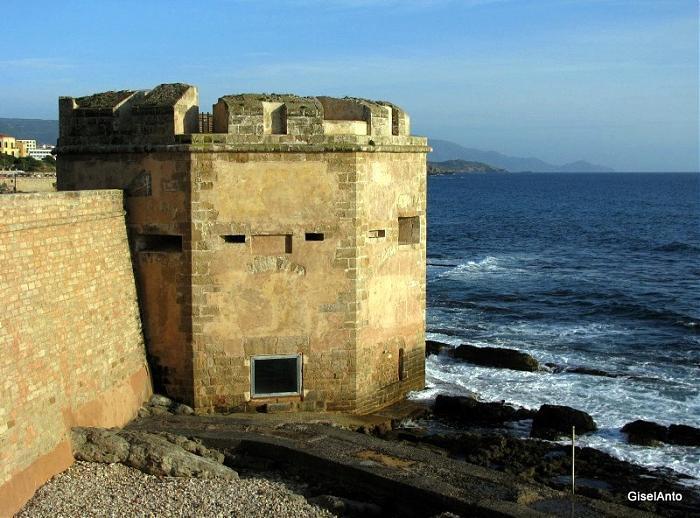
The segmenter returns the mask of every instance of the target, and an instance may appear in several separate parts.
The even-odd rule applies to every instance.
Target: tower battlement
[[[198,93],[196,87],[180,83],[162,84],[150,90],[128,90],[104,92],[78,98],[64,97],[59,98],[59,145],[120,144],[146,143],[151,144],[169,144],[175,142],[175,135],[198,132]]]
[[[209,142],[254,143],[319,144],[342,141],[337,138],[323,138],[343,136],[345,142],[368,143],[372,139],[362,137],[380,138],[384,144],[405,143],[410,135],[410,120],[405,111],[392,103],[355,98],[306,97],[289,94],[239,94],[222,96],[214,106],[210,115],[212,131],[203,130],[199,120],[198,93],[196,87],[181,83],[159,85],[151,90],[132,90],[110,91],[77,98],[61,97],[59,101],[60,127],[59,145],[64,146],[97,145],[158,145],[184,143],[201,143],[207,141],[186,136],[202,134],[216,134],[219,138]]]

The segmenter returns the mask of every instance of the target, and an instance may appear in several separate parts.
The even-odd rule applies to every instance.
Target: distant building
[[[48,156],[52,156],[52,153],[54,148],[50,146],[43,146],[29,151],[29,156],[37,160],[41,160]]]
[[[19,157],[19,149],[18,149],[15,137],[10,136],[5,134],[0,134],[0,152],[14,157]]]
[[[36,140],[30,139],[16,139],[17,146],[19,151],[19,157],[22,158],[30,156],[31,151],[35,150],[37,146]]]

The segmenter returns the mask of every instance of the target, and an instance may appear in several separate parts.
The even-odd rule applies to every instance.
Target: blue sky
[[[584,159],[623,170],[698,170],[698,0],[400,0],[221,0],[203,1],[125,0],[78,1],[17,3],[17,22],[2,21],[0,33],[0,117],[57,118],[57,96],[126,88],[148,88],[162,82],[187,82],[199,86],[201,105],[206,111],[221,94],[255,91],[360,96],[391,100],[410,111],[414,133],[454,141],[465,146],[523,156],[534,156],[555,163]]]

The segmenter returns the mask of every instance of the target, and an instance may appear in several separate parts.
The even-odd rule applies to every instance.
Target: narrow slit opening
[[[324,241],[325,237],[323,233],[305,233],[305,240],[308,241]]]
[[[134,248],[136,252],[182,252],[183,247],[182,242],[182,235],[150,234],[140,234],[135,236],[134,241]]]
[[[405,352],[403,348],[400,347],[398,357],[398,376],[400,381],[406,380],[407,375],[406,365],[405,358]]]
[[[244,235],[224,235],[222,236],[221,236],[226,243],[245,243],[246,241],[246,236]]]

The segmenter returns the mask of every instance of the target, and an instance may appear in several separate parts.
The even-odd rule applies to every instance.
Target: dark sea
[[[476,393],[485,401],[502,400],[533,408],[545,403],[568,405],[589,412],[601,428],[594,434],[581,438],[581,444],[596,447],[624,459],[650,467],[666,467],[691,476],[699,477],[700,448],[667,446],[652,448],[627,445],[619,427],[630,421],[643,418],[664,424],[681,423],[700,427],[700,174],[461,174],[428,178],[428,338],[456,345],[464,342],[480,346],[508,347],[528,352],[544,364],[601,369],[617,377],[604,377],[563,372],[524,372],[476,367],[436,355],[427,359],[427,390],[413,395],[424,400],[441,393]]]

